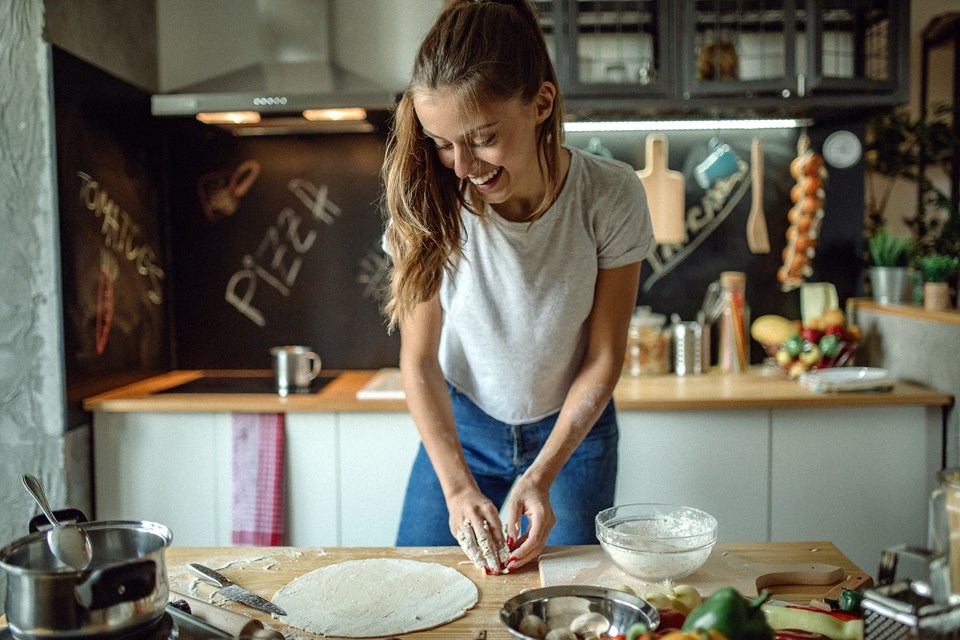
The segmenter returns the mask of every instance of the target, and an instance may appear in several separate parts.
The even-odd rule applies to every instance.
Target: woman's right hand
[[[510,556],[510,552],[496,506],[476,488],[447,498],[450,530],[469,559],[486,573],[496,575],[503,573]]]

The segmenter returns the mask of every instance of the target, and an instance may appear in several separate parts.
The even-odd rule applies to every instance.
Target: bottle
[[[749,366],[749,344],[748,340],[749,310],[745,296],[745,287],[746,277],[744,273],[730,271],[720,273],[720,293],[722,310],[719,322],[719,335],[718,358],[721,369],[724,373],[736,373],[746,371]]]

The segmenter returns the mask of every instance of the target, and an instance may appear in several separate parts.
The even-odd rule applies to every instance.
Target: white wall
[[[50,64],[48,48],[41,39],[44,11],[43,0],[5,0],[0,3],[0,74],[5,88],[0,103],[0,221],[0,339],[0,537],[0,547],[26,534],[26,523],[38,510],[19,482],[22,472],[40,476],[56,509],[77,498],[70,492],[78,487],[89,489],[84,468],[78,471],[74,463],[84,464],[88,454],[83,448],[88,435],[85,428],[66,434],[59,283],[59,252],[56,208],[52,113],[49,90]],[[0,574],[0,614],[4,611],[5,576]]]

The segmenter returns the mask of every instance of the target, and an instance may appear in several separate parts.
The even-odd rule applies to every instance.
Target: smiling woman
[[[622,366],[627,327],[634,308],[641,261],[654,243],[643,186],[629,165],[562,145],[563,110],[556,77],[533,6],[527,0],[447,1],[420,47],[411,81],[398,106],[384,166],[390,221],[385,235],[393,263],[388,314],[401,333],[400,362],[407,402],[422,439],[409,484],[398,537],[399,545],[448,545],[457,541],[481,570],[497,574],[536,559],[545,545],[594,543],[593,515],[612,504],[616,478],[617,419],[611,396]]]

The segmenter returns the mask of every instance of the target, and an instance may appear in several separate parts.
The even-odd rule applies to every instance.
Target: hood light
[[[261,118],[259,113],[254,111],[246,111],[242,112],[220,112],[198,113],[195,118],[204,124],[252,124],[259,123]]]
[[[634,131],[668,131],[701,130],[785,129],[805,127],[811,125],[813,121],[802,119],[758,119],[754,120],[657,121],[628,121],[612,122],[590,121],[577,121],[564,123],[564,129],[568,132],[611,132]]]
[[[339,108],[317,109],[304,110],[302,114],[305,119],[316,122],[319,121],[338,122],[343,121],[364,121],[367,117],[367,113],[364,108],[356,107],[351,108]]]

